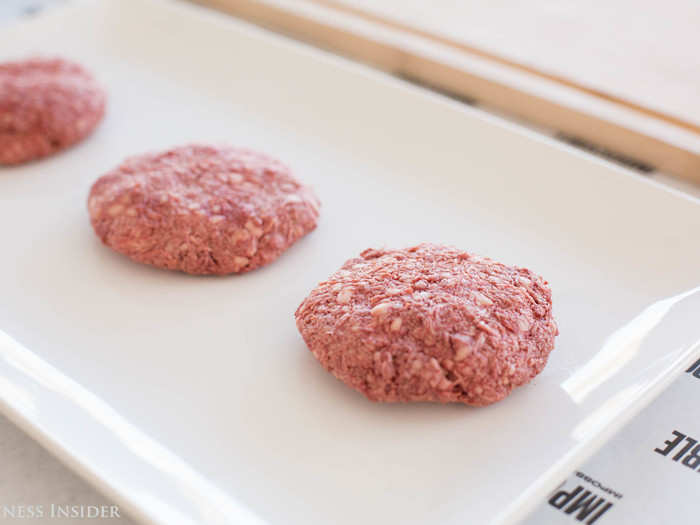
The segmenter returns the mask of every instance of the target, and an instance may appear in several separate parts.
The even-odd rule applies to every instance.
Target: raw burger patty
[[[224,274],[249,271],[271,262],[298,239],[313,230],[317,223],[319,203],[312,190],[297,181],[286,166],[271,157],[252,151],[230,147],[215,147],[204,145],[190,145],[163,152],[132,157],[94,182],[89,195],[88,206],[93,228],[105,244],[139,262],[194,274]]]
[[[16,164],[43,157],[66,148],[83,139],[94,129],[104,115],[106,95],[90,74],[79,65],[62,59],[31,59],[23,61],[0,63],[0,164]]]
[[[479,406],[502,400],[517,386],[527,383],[544,368],[558,331],[552,316],[551,293],[545,280],[526,269],[508,266],[449,247],[423,244],[403,250],[366,250],[357,258],[350,259],[326,281],[319,284],[296,310],[296,323],[308,347],[324,367],[338,378],[374,401],[424,401],[457,402]]]

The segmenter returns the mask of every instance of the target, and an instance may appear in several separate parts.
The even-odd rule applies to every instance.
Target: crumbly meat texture
[[[292,244],[315,228],[319,214],[319,202],[312,190],[295,179],[285,165],[267,155],[244,149],[203,145],[188,145],[163,152],[132,157],[94,183],[89,194],[88,207],[93,228],[105,244],[139,262],[192,274],[223,274],[247,272],[273,261]]]
[[[22,61],[0,63],[0,165],[13,165],[44,157],[73,145],[90,134],[103,117],[106,103],[106,94],[92,76],[80,65],[61,59],[45,59],[36,58]]]
[[[527,269],[512,267],[449,247],[423,244],[402,250],[366,250],[357,258],[350,259],[334,274],[315,288],[296,310],[297,326],[308,347],[324,367],[339,379],[374,401],[420,401],[459,402],[476,406],[483,406],[504,399],[515,387],[527,383],[545,367],[558,330],[552,315],[551,293],[546,281]]]

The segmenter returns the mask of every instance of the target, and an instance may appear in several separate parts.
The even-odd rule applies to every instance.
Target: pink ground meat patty
[[[512,267],[449,247],[423,244],[400,250],[367,250],[347,262],[326,281],[320,283],[295,311],[297,326],[308,347],[324,367],[339,379],[374,401],[424,401],[455,402],[483,406],[503,399],[516,387],[527,383],[544,368],[558,331],[552,315],[551,294],[547,282],[527,269]]]
[[[292,244],[315,228],[319,214],[319,202],[312,190],[295,179],[285,165],[266,155],[245,149],[199,145],[189,145],[162,152],[131,157],[95,182],[89,194],[88,206],[92,224],[96,233],[105,244],[139,262],[194,274],[223,274],[247,272],[273,261]]]
[[[0,63],[0,164],[11,165],[25,162],[43,157],[69,147],[89,135],[104,116],[106,97],[105,93],[90,74],[79,65],[62,59],[37,59]]]

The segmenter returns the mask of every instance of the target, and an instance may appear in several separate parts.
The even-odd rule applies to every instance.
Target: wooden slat
[[[700,4],[695,0],[671,0],[667,2],[652,0],[621,0],[589,3],[534,0],[527,2],[487,2],[473,0],[312,0],[318,3],[440,42],[512,67],[520,69],[654,116],[700,133],[700,102],[698,91],[700,83],[700,57],[696,46],[700,21]]]
[[[669,120],[651,110],[644,110],[532,71],[456,45],[401,27],[312,0],[195,0],[199,3],[222,10],[260,25],[366,63],[390,72],[416,79],[446,91],[477,100],[480,104],[555,130],[652,166],[661,171],[700,183],[700,135],[692,128]]]

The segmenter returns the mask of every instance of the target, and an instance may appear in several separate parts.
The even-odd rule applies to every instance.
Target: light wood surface
[[[495,37],[468,43],[456,37],[476,27],[476,35],[489,35],[489,28],[495,26],[499,8],[479,4],[484,11],[479,19],[473,3],[437,2],[426,8],[427,1],[411,0],[400,10],[394,0],[374,3],[364,0],[350,4],[334,0],[197,0],[202,3],[383,69],[476,100],[479,104],[557,131],[630,158],[664,172],[700,182],[700,128],[694,120],[700,120],[700,108],[683,113],[682,108],[700,103],[700,94],[694,92],[686,78],[693,78],[693,53],[682,54],[691,70],[685,77],[669,75],[669,103],[650,104],[651,94],[661,92],[664,82],[663,59],[658,57],[645,68],[652,72],[656,88],[630,79],[626,90],[601,82],[588,73],[597,60],[621,51],[612,44],[602,42],[590,52],[590,59],[581,65],[581,75],[576,75],[578,64],[568,63],[568,70],[557,69],[563,51],[558,49],[549,63],[539,51],[545,44],[556,47],[558,40],[564,45],[568,42],[557,25],[557,16],[521,17],[528,27],[542,37],[528,44],[520,31],[510,40],[494,29]],[[569,19],[575,21],[574,13],[586,7],[569,4]],[[512,12],[502,32],[509,33],[515,16]],[[586,26],[594,16],[594,9],[580,25]],[[533,28],[533,20],[540,20],[540,24]],[[668,56],[673,45],[663,51]]]
[[[504,63],[514,65],[669,120],[700,132],[700,3],[695,0],[617,0],[606,2],[584,2],[580,0],[531,0],[527,2],[487,2],[472,0],[314,0],[332,6],[426,35]]]

